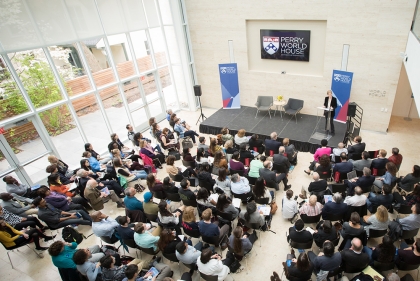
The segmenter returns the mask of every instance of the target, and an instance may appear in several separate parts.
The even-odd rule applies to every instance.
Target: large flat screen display
[[[261,29],[260,32],[261,54],[261,59],[289,60],[302,61],[309,61],[310,49],[310,30],[271,30]]]

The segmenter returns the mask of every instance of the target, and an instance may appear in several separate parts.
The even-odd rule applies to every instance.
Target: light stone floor
[[[291,224],[283,219],[280,208],[273,219],[272,230],[277,233],[266,232],[261,234],[261,244],[257,241],[247,262],[247,267],[241,273],[229,275],[229,279],[242,280],[268,280],[273,271],[277,271],[281,275],[282,269],[281,265],[290,249],[286,242],[286,233]],[[369,131],[362,131],[363,140],[366,142],[368,150],[384,148],[389,152],[393,146],[399,147],[404,159],[401,167],[400,174],[405,175],[410,172],[413,165],[419,163],[420,147],[416,143],[420,142],[420,120],[406,121],[398,117],[393,117],[387,134],[378,133]],[[32,251],[25,247],[20,249],[20,253],[15,251],[10,253],[15,269],[11,267],[4,249],[0,248],[0,269],[2,281],[17,280],[23,281],[34,280],[61,280],[57,270],[53,265],[47,251],[43,259],[39,259]],[[311,178],[302,172],[308,165],[312,158],[310,153],[299,153],[298,164],[289,177],[293,192],[298,195],[302,185],[308,185]],[[198,131],[198,126],[194,125],[200,112],[189,112],[181,111],[178,115],[183,119],[187,119],[192,127]],[[123,209],[116,209],[115,204],[111,202],[106,204],[103,212],[113,217],[124,214]],[[98,238],[92,236],[82,242],[79,248],[101,243]],[[170,265],[174,271],[174,280],[180,277],[180,272],[177,264],[164,260],[165,263]],[[87,235],[91,234],[91,227],[79,226],[79,231]],[[213,114],[217,109],[204,108],[203,111],[206,116]],[[280,207],[281,205],[280,199],[284,196],[284,191],[280,190],[276,195]],[[163,179],[166,173],[159,169],[158,178]],[[379,241],[369,241],[369,245],[375,246]],[[188,271],[181,264],[181,272]],[[194,274],[193,280],[199,280],[198,275]],[[168,124],[166,120],[160,125],[167,126]],[[136,196],[143,200],[141,193]],[[151,257],[143,254],[143,259]],[[136,256],[132,250],[129,255]],[[411,273],[415,277],[417,272]],[[314,252],[319,250],[314,247]],[[241,264],[245,267],[245,261]],[[194,244],[198,241],[193,239]],[[400,271],[399,275],[404,276]],[[283,275],[282,280],[286,280]]]

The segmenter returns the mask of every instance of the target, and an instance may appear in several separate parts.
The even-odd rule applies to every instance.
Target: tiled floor
[[[276,233],[266,232],[261,234],[261,244],[257,241],[247,262],[248,266],[240,274],[229,275],[236,280],[269,280],[269,277],[274,270],[281,274],[282,270],[281,262],[284,261],[289,249],[285,239],[286,233],[291,224],[283,219],[280,208],[272,221],[272,230]],[[383,148],[390,152],[393,146],[399,147],[404,158],[399,175],[405,175],[410,172],[413,165],[419,163],[420,147],[415,143],[420,142],[420,120],[406,121],[398,117],[393,117],[387,134],[384,134],[362,130],[362,135],[368,150]],[[47,251],[44,258],[40,259],[29,249],[25,247],[10,254],[16,269],[11,268],[4,248],[0,249],[0,269],[1,275],[0,280],[4,281],[15,280],[25,281],[34,280],[61,280],[57,270],[53,265]],[[299,193],[302,185],[308,185],[311,178],[302,172],[308,165],[312,158],[310,153],[299,153],[298,164],[289,177],[295,195]],[[182,112],[178,114],[182,119],[188,120],[191,126],[198,131],[198,127],[195,123],[200,112]],[[111,202],[106,204],[103,212],[113,217],[123,214],[123,209],[115,209],[115,205]],[[82,242],[80,247],[101,243],[98,238],[92,236]],[[91,232],[90,227],[79,226],[79,231],[88,236]],[[179,278],[179,270],[177,265],[172,262],[171,266],[174,271],[174,279]],[[203,111],[206,116],[213,114],[217,109],[204,108]],[[284,195],[284,191],[278,191],[276,195],[278,203]],[[159,169],[158,178],[163,179],[166,173]],[[186,267],[181,266],[181,272],[187,271]],[[161,126],[168,126],[166,119]],[[198,280],[198,275],[194,274],[194,280]],[[369,241],[374,245],[377,241]],[[142,193],[138,195],[142,200]],[[129,254],[135,256],[134,251]],[[244,267],[246,262],[241,262]],[[170,264],[166,259],[165,263]],[[282,280],[286,280],[283,275]]]

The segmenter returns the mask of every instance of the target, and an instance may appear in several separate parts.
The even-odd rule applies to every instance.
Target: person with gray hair
[[[267,156],[271,156],[279,151],[279,147],[281,146],[281,143],[277,141],[277,134],[276,132],[272,132],[270,135],[270,139],[266,139],[265,142],[265,155]],[[271,155],[270,153],[271,150]]]
[[[97,189],[98,185],[98,184],[94,179],[90,179],[86,184],[86,187],[84,191],[84,196],[88,201],[91,205],[94,210],[100,210],[104,208],[104,198],[109,197],[107,198],[111,198],[112,201],[117,203],[117,208],[125,208],[125,204],[122,201],[115,193],[113,190],[108,190],[108,192],[105,191],[107,190],[102,189],[101,191]]]
[[[346,203],[343,203],[343,199],[341,193],[336,192],[333,196],[332,201],[326,202],[326,203],[323,208],[322,212],[322,216],[323,220],[329,220],[330,215],[334,214],[335,215],[342,215],[344,216],[347,211],[348,207]]]
[[[365,167],[364,169],[363,167],[363,176],[349,180],[345,180],[344,183],[347,184],[347,195],[352,196],[354,195],[354,190],[356,186],[358,186],[364,191],[369,192],[375,180],[375,177],[371,175],[371,171],[370,168]]]
[[[131,210],[132,211],[137,210],[141,210],[143,213],[143,203],[135,197],[136,193],[136,191],[133,187],[129,187],[125,190],[125,194],[124,203],[125,205],[127,210]]]
[[[277,173],[271,170],[272,166],[271,162],[269,161],[265,161],[264,164],[264,168],[260,168],[259,171],[260,176],[266,181],[266,186],[274,189],[279,190],[279,183],[282,181],[284,185],[284,191],[286,191],[291,188],[291,185],[288,185],[287,173]],[[285,156],[286,160],[288,159]]]
[[[232,193],[237,194],[246,194],[251,192],[251,187],[250,187],[248,179],[240,176],[236,173],[231,176],[231,189]]]
[[[354,189],[355,191],[355,195],[353,196],[347,196],[345,199],[344,203],[348,204],[350,206],[362,206],[366,204],[367,197],[364,195],[362,189],[358,186]]]
[[[314,181],[310,183],[308,187],[306,186],[302,186],[301,193],[299,196],[300,198],[305,199],[307,198],[307,193],[318,193],[322,192],[326,190],[328,186],[326,180],[320,179],[319,173],[315,172],[312,175]]]

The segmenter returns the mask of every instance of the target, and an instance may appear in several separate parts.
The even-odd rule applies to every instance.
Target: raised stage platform
[[[295,145],[296,149],[303,152],[309,152],[314,153],[319,146],[322,138],[329,138],[329,146],[336,147],[338,143],[343,141],[346,133],[346,123],[334,122],[335,128],[335,135],[327,137],[324,130],[326,118],[303,114],[297,114],[297,124],[293,116],[283,114],[282,119],[278,110],[275,117],[273,110],[271,113],[272,118],[270,119],[268,112],[259,112],[255,119],[257,108],[244,106],[239,109],[220,109],[200,124],[199,131],[202,133],[218,135],[223,127],[227,127],[232,135],[236,134],[238,130],[245,129],[247,137],[253,134],[258,134],[262,140],[268,138],[273,131],[276,131],[281,142],[286,137],[290,139],[290,143]],[[353,133],[358,136],[358,131]]]

